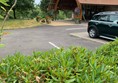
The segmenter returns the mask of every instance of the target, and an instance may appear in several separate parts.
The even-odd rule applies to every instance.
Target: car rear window
[[[110,19],[108,19],[112,22],[118,20],[118,15],[110,15]]]

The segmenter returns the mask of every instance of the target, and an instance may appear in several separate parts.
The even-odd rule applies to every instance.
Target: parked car
[[[88,30],[89,37],[94,38],[101,36],[103,36],[113,38],[117,38],[118,36],[118,11],[113,11],[111,12],[101,12],[97,14],[94,15],[92,19],[88,22],[88,27],[87,32]]]

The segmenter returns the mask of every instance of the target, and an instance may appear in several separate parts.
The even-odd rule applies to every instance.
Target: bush
[[[97,54],[84,48],[76,47],[71,47],[71,48],[64,50],[65,49],[56,50],[54,49],[50,51],[46,52],[34,52],[32,56],[25,56],[19,53],[15,54],[14,56],[10,56],[0,62],[0,82],[5,83],[117,83],[118,81],[118,65],[115,60],[115,56],[110,57],[107,55],[99,53],[101,49],[97,50]],[[112,44],[108,44],[107,46],[102,46],[106,48]],[[114,50],[109,50],[108,48],[109,51],[113,51]],[[108,50],[106,49],[105,53]],[[98,54],[102,54],[99,56]]]
[[[104,45],[97,50],[96,54],[101,55],[107,56],[111,57],[114,56],[118,57],[118,38],[116,41],[108,43],[109,44]]]
[[[100,62],[101,64],[101,62],[107,65],[107,67],[111,70],[113,71],[110,73],[114,73],[115,76],[116,74],[117,82],[116,83],[118,82],[118,38],[116,41],[108,43],[109,44],[104,45],[98,49],[97,48],[96,54],[98,58],[96,59],[101,59]],[[113,83],[114,83],[114,82],[113,81]]]

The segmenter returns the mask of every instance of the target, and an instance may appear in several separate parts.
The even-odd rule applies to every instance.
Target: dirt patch
[[[51,24],[48,25],[55,26],[61,26],[74,25],[79,25],[74,23],[75,22],[69,21],[52,21]]]
[[[87,27],[87,23],[82,22],[81,24],[75,24],[75,22],[71,20],[66,20],[62,21],[52,21],[50,25],[49,23],[48,25],[55,26],[63,26],[76,25],[81,25]]]

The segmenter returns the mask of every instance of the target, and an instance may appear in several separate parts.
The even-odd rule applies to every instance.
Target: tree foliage
[[[16,6],[13,8],[16,8],[16,10],[23,11],[34,8],[34,0],[18,0]],[[14,1],[13,0],[9,0],[8,4],[11,6],[12,6]]]
[[[47,9],[50,2],[50,0],[41,0],[41,2],[40,7],[42,11],[47,12]]]
[[[16,18],[16,12],[17,12],[23,15],[27,13],[27,11],[32,10],[34,7],[34,0],[18,0],[17,4],[16,5],[13,9],[14,18]],[[8,4],[11,6],[12,6],[13,2],[13,0],[9,0]],[[8,8],[7,7],[7,9],[8,9]]]

